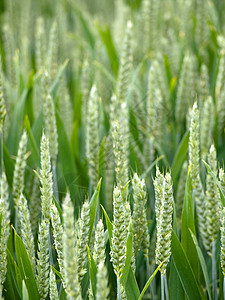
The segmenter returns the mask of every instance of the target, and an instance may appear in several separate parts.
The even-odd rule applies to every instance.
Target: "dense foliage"
[[[1,148],[0,249],[0,299],[96,299],[129,299],[225,299],[225,172],[223,164],[225,153],[225,2],[221,0],[117,0],[113,1],[67,0],[0,0],[0,126]]]

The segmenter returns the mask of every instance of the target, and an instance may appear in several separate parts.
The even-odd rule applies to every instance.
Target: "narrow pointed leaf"
[[[188,149],[189,135],[189,131],[187,131],[183,137],[175,154],[171,169],[171,172],[174,184],[177,181],[180,170],[184,161],[187,156]]]
[[[138,299],[139,300],[141,300],[143,297],[150,284],[160,269],[164,262],[164,260],[156,269],[152,275],[150,277],[146,283]]]
[[[190,232],[195,246],[196,246],[196,248],[198,255],[201,266],[203,273],[206,285],[207,292],[210,300],[212,300],[212,298],[210,288],[210,282],[209,277],[205,260],[201,250],[198,244],[197,238],[196,237],[194,233],[189,229]]]
[[[127,280],[125,289],[127,298],[127,300],[137,300],[139,298],[140,294],[140,293],[136,279],[131,268],[130,268]]]
[[[108,216],[104,208],[103,207],[102,205],[101,207],[102,209],[105,217],[107,229],[108,231],[109,240],[111,248],[112,246],[111,241],[112,239],[113,225]]]
[[[14,229],[15,239],[15,245],[17,261],[21,277],[25,282],[29,295],[30,299],[37,300],[35,299],[39,300],[39,295],[32,267],[27,251],[21,239],[18,235]]]
[[[186,295],[190,300],[193,299],[202,299],[200,290],[200,287],[197,282],[194,274],[190,264],[182,246],[178,238],[174,232],[175,231],[172,231],[171,240],[171,246],[174,263]]]
[[[92,196],[90,203],[90,229],[89,238],[89,242],[91,241],[92,231],[93,233],[93,228],[95,221],[97,209],[98,200],[101,186],[101,183],[102,179],[100,179],[97,186],[95,191],[93,195]]]
[[[29,300],[29,297],[27,288],[24,279],[22,282],[22,300]]]
[[[90,276],[92,289],[94,297],[95,300],[96,291],[96,287],[97,277],[96,279],[97,273],[97,268],[95,262],[88,246],[87,245],[88,258],[89,262]]]
[[[225,206],[225,195],[223,193],[222,188],[220,184],[220,183],[215,175],[212,170],[210,166],[203,160],[203,162],[205,165],[207,169],[207,170],[212,177],[214,181],[217,185],[219,191],[221,202],[222,200],[222,205]]]
[[[126,285],[127,280],[131,265],[131,261],[133,253],[133,239],[132,222],[130,218],[130,222],[129,226],[127,239],[126,246],[126,255],[125,264],[122,270],[121,283],[123,286],[127,286]]]
[[[181,239],[181,243],[184,250],[187,256],[192,268],[194,272],[195,276],[198,276],[198,264],[199,264],[197,251],[190,234],[189,227],[195,234],[195,229],[194,208],[194,204],[192,194],[192,188],[190,176],[190,168],[189,166],[186,184],[184,202],[183,206],[182,219]]]

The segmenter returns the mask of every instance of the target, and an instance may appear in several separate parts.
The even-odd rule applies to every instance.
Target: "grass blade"
[[[25,247],[21,239],[18,235],[14,229],[15,239],[15,245],[17,261],[20,273],[22,280],[24,280],[29,294],[30,299],[37,300],[35,299],[39,300],[39,295],[36,282],[31,264],[30,260]]]
[[[139,300],[141,300],[143,297],[150,284],[160,269],[164,262],[164,260],[156,269],[149,279],[148,280],[145,285],[138,299]]]
[[[97,209],[98,200],[101,186],[101,183],[102,179],[100,179],[97,186],[95,191],[91,199],[90,204],[90,229],[89,238],[89,242],[91,241],[92,231],[93,233],[93,228],[95,221]]]
[[[175,231],[172,231],[171,242],[172,256],[173,254],[174,263],[186,295],[189,299],[203,299],[200,291],[200,287],[197,282],[194,274],[189,261],[181,244],[178,238],[174,232]]]
[[[204,257],[200,248],[198,244],[197,238],[196,237],[194,233],[193,233],[190,228],[189,230],[198,254],[199,259],[201,266],[203,272],[204,278],[206,285],[207,292],[210,300],[212,300],[212,298],[210,290],[210,283],[207,268]]]
[[[188,149],[189,135],[189,131],[187,131],[183,137],[175,154],[172,165],[171,169],[171,173],[173,180],[174,183],[178,182],[177,181],[180,170],[184,161],[187,156]]]

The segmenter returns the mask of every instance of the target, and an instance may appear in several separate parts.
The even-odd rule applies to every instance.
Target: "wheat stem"
[[[121,277],[117,276],[117,296],[118,300],[121,300],[121,296],[120,285],[120,278]]]
[[[224,300],[225,300],[225,277],[224,275],[223,282],[223,288]]]
[[[161,300],[164,300],[165,299],[164,290],[164,276],[162,272],[161,275]]]
[[[166,300],[169,300],[169,295],[168,291],[167,278],[166,273],[162,276],[164,277],[164,281],[165,285],[163,286],[165,286],[165,290]]]

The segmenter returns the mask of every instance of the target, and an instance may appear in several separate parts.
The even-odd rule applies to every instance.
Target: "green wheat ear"
[[[51,207],[51,219],[53,230],[54,245],[57,253],[57,258],[59,265],[60,271],[63,278],[64,278],[63,273],[63,227],[61,223],[60,216],[57,208],[54,203]],[[64,280],[63,283],[64,285]]]
[[[208,240],[208,250],[210,255],[212,255],[212,250],[213,244],[216,240],[219,232],[219,216],[220,204],[219,206],[220,201],[218,192],[217,185],[214,180],[210,174],[207,174],[206,181],[206,218],[207,222]],[[214,174],[217,176],[218,171],[217,166],[216,150],[213,144],[211,147],[208,156],[208,162]]]
[[[58,50],[57,31],[57,25],[55,21],[54,21],[51,27],[49,35],[49,39],[48,52],[46,66],[50,76],[51,80],[52,83],[56,74],[57,68]]]
[[[3,74],[2,67],[2,63],[1,54],[0,56],[0,133],[1,133],[3,129],[4,121],[6,113],[6,106],[4,92]]]
[[[144,246],[143,249],[145,257],[148,257],[149,245],[149,237],[147,221],[146,212],[146,208],[145,208],[147,200],[146,188],[145,184],[144,179],[141,180],[136,173],[135,173],[133,177],[132,184],[134,193],[133,194],[134,199],[133,212],[132,219],[133,225],[134,247],[135,257],[138,253],[141,248],[141,246]]]
[[[110,298],[108,298],[109,292],[108,284],[107,273],[107,269],[103,261],[101,261],[98,267],[97,274],[96,292],[96,300],[106,300]]]
[[[223,87],[224,87],[225,77],[225,41],[224,37],[220,36],[218,36],[217,39],[217,41],[219,45],[221,48],[220,53],[221,51],[220,55],[218,69],[218,71],[216,79],[215,95],[216,99],[218,99],[223,95],[221,95]]]
[[[224,168],[220,168],[219,173],[219,179],[221,186],[223,194],[225,195],[225,173],[223,169]]]
[[[66,132],[69,140],[70,140],[73,128],[73,108],[68,88],[66,84],[66,79],[64,78],[62,82],[60,87],[58,107],[60,116],[62,121],[63,121]]]
[[[94,250],[93,257],[95,261],[96,265],[97,266],[98,266],[100,262],[105,262],[105,243],[104,226],[102,220],[100,219],[96,227],[95,236]]]
[[[0,262],[1,260],[0,269],[0,297],[2,296],[3,286],[4,283],[6,278],[7,268],[7,243],[10,231],[9,230],[10,215],[8,198],[9,196],[8,185],[4,171],[1,178],[1,188],[0,209],[1,216],[0,243]]]
[[[210,93],[209,84],[209,75],[207,66],[204,64],[201,65],[200,73],[200,77],[198,85],[198,100],[200,115],[200,121],[202,121],[202,115],[204,103],[205,101],[208,97]]]
[[[18,200],[24,188],[24,176],[26,164],[26,162],[27,154],[26,156],[27,140],[28,140],[26,131],[24,131],[21,137],[19,144],[16,162],[15,165],[13,176],[13,191],[12,191],[14,198],[16,209],[17,207]]]
[[[75,244],[76,238],[75,240],[74,219],[74,208],[68,192],[63,203],[63,218],[64,222],[63,245],[63,272],[67,294],[69,298],[81,300],[82,299],[81,294],[81,289],[80,284],[78,278],[78,269],[77,252],[77,248],[75,248]]]
[[[38,229],[38,225],[41,215],[41,208],[40,189],[40,184],[39,180],[37,176],[34,176],[33,179],[32,183],[32,187],[30,199],[29,207],[31,219],[31,226],[34,237],[36,236]]]
[[[193,96],[193,91],[191,95],[190,96],[190,91],[194,90],[193,89],[194,82],[193,81],[194,76],[193,65],[193,59],[191,55],[187,54],[186,54],[183,61],[182,67],[181,74],[179,78],[179,82],[178,86],[176,104],[176,111],[175,111],[177,126],[181,126],[182,122],[183,123],[185,111],[186,111],[191,103],[192,106]]]
[[[202,158],[206,158],[205,157],[208,151],[208,149],[212,139],[212,135],[214,123],[214,106],[211,95],[210,97],[209,95],[205,100],[204,98],[204,102],[201,120],[200,134],[201,154]]]
[[[117,184],[121,192],[121,194],[125,186],[128,181],[128,141],[127,132],[124,136],[123,132],[124,128],[121,128],[121,125],[119,121],[118,121],[111,125],[113,125],[112,138],[113,136],[113,148],[115,160],[115,167]]]
[[[49,220],[44,218],[39,226],[38,241],[38,247],[37,274],[37,280],[38,288],[40,296],[40,299],[46,299],[47,296],[49,291],[49,273],[50,269],[49,258]]]
[[[98,121],[99,117],[98,110],[98,95],[96,86],[93,86],[90,92],[87,108],[88,113],[87,126],[87,134],[86,149],[86,153],[88,160],[88,172],[92,187],[97,185],[98,177],[98,160],[99,142]]]
[[[221,213],[220,222],[221,220],[221,225],[220,229],[221,233],[221,251],[220,255],[221,267],[223,275],[224,277],[225,275],[225,207],[224,207]]]
[[[31,228],[30,215],[26,198],[21,194],[20,198],[18,200],[18,219],[20,227],[21,232],[21,236],[28,253],[29,258],[34,272],[35,270],[35,254],[34,239]]]
[[[90,67],[89,63],[87,59],[85,59],[83,63],[81,75],[81,82],[82,100],[82,105],[81,109],[82,117],[82,122],[86,128],[86,126],[88,118],[88,100],[90,88]]]
[[[181,171],[179,180],[177,189],[176,198],[176,213],[178,220],[178,225],[181,226],[182,212],[184,199],[185,193],[186,181],[188,170],[188,164],[186,160],[183,164]]]
[[[125,260],[126,244],[126,240],[127,234],[125,226],[124,213],[124,201],[122,196],[118,187],[115,187],[113,193],[113,218],[114,216],[113,225],[112,245],[111,252],[111,260],[113,264],[114,270],[114,271],[117,277],[121,276],[122,269],[124,265]]]
[[[57,157],[58,153],[58,136],[56,123],[55,110],[54,103],[51,95],[49,91],[49,77],[48,72],[45,72],[43,76],[44,93],[43,98],[44,96],[43,103],[43,110],[45,126],[46,135],[49,141],[49,148],[53,166],[57,165],[56,164]]]
[[[39,178],[40,178],[41,186],[41,191],[42,209],[42,213],[44,217],[48,220],[50,219],[50,209],[52,204],[53,190],[53,181],[51,169],[50,155],[49,148],[49,143],[44,133],[43,133],[41,141],[41,168]]]
[[[50,271],[50,287],[49,294],[50,300],[57,300],[59,299],[57,287],[55,275],[52,269]]]
[[[78,266],[78,271],[80,283],[83,278],[84,274],[87,272],[86,267],[87,260],[88,256],[87,251],[87,246],[89,238],[90,224],[90,211],[89,202],[90,201],[86,200],[83,205],[81,212],[81,216],[79,220],[78,238],[77,242],[77,246]]]
[[[45,20],[41,17],[37,19],[36,27],[35,42],[35,51],[36,67],[38,71],[43,70],[45,66],[45,62],[47,46],[46,43],[45,34],[44,21]]]
[[[161,269],[162,274],[166,274],[166,268],[170,258],[171,252],[171,242],[172,224],[173,202],[174,204],[173,194],[172,181],[170,173],[166,173],[165,177],[157,170],[156,178],[155,178],[154,182],[156,202],[156,216],[157,238],[155,254],[156,264],[159,265],[164,261],[165,261]]]
[[[131,43],[132,35],[132,24],[130,20],[129,22],[128,20],[126,29],[123,43],[123,47],[121,55],[121,59],[117,83],[117,97],[120,104],[124,103],[126,100],[126,95],[127,93],[130,80],[132,64],[132,47]]]
[[[195,101],[191,114],[190,136],[189,139],[189,165],[191,165],[190,173],[191,177],[193,192],[194,199],[196,203],[196,209],[197,211],[199,228],[203,243],[206,249],[208,249],[207,243],[208,237],[206,220],[205,209],[205,197],[203,188],[200,176],[200,137],[199,110]]]

